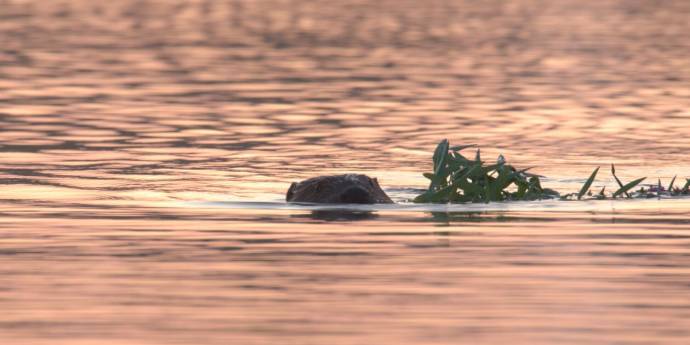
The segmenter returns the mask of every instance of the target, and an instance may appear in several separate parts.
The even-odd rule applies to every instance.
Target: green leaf
[[[429,193],[428,191],[415,197],[412,201],[412,202],[417,203],[425,203],[429,202],[428,193]]]
[[[621,190],[623,188],[623,184],[622,183],[615,174],[615,168],[614,164],[611,164],[611,172],[614,177],[614,178],[618,184]],[[630,196],[626,191],[625,193],[628,198],[630,197]]]
[[[484,179],[483,197],[485,202],[494,201],[502,201],[502,190],[499,186],[498,178],[494,178],[485,174]]]
[[[615,198],[621,194],[625,193],[628,196],[627,191],[631,189],[641,182],[647,178],[645,177],[634,180],[623,186],[614,193],[613,196]]]
[[[455,159],[452,155],[448,155],[446,160],[447,162],[447,167],[449,171],[451,174],[456,171],[462,169],[466,166],[465,162]]]
[[[597,176],[600,167],[597,167],[592,173],[589,177],[585,183],[577,194],[577,200],[583,199],[582,198],[582,196],[586,194],[589,189],[592,185],[592,183]]]
[[[493,171],[502,166],[504,165],[502,164],[491,164],[493,165],[482,166],[482,174],[487,174]]]
[[[505,157],[501,154],[499,154],[499,156],[497,158],[497,164],[503,165],[507,162],[506,161]]]
[[[523,182],[521,181],[518,185],[518,189],[516,193],[515,192],[515,197],[518,199],[522,199],[525,195],[527,191],[528,187],[528,183],[527,182]]]
[[[435,175],[439,176],[442,170],[445,166],[445,162],[447,155],[448,151],[449,143],[447,139],[443,139],[437,146],[433,155],[433,169]]]
[[[458,152],[452,152],[452,158],[460,164],[469,164],[471,161]]]
[[[671,193],[673,189],[674,182],[675,182],[677,175],[675,175],[671,181],[668,188],[668,192]]]
[[[541,185],[540,181],[538,177],[530,177],[529,181],[530,187],[537,190],[538,191],[542,191],[543,189]]]
[[[457,178],[452,181],[453,184],[458,186],[462,190],[464,194],[473,198],[477,196],[481,196],[483,192],[483,188],[477,183],[471,183],[467,181],[468,177],[475,171],[478,166],[474,166],[469,169],[463,174]]]
[[[507,188],[510,184],[512,184],[515,178],[515,173],[504,167],[502,167],[496,171],[498,171],[498,176],[496,180],[499,190],[502,191]]]
[[[454,182],[457,180],[462,179],[466,179],[474,173],[478,166],[476,165],[472,165],[474,166],[471,166],[462,171],[461,170],[462,174],[460,174],[453,179],[452,182]]]
[[[531,167],[525,168],[518,171],[517,172],[518,174],[522,174],[534,176],[538,176],[540,175],[527,174],[527,170],[528,171],[536,167],[533,166]]]
[[[458,145],[450,147],[450,150],[455,152],[460,151],[464,149],[472,147],[476,147],[476,145],[475,144],[471,144],[469,145]]]
[[[436,191],[432,190],[428,190],[422,194],[413,199],[413,202],[418,203],[437,203],[446,202],[449,200],[449,196],[454,190],[455,186],[447,186]]]
[[[686,183],[682,189],[681,190],[681,191],[686,192],[689,190],[690,186],[690,179],[686,178]]]

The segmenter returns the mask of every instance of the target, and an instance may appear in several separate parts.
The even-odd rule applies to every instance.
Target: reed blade
[[[611,172],[614,177],[614,178],[618,184],[620,189],[621,189],[624,187],[622,183],[618,178],[615,173],[615,168],[614,164],[611,164]],[[626,192],[625,191],[626,197],[628,197],[629,199],[630,195]]]
[[[633,188],[641,182],[647,178],[643,177],[630,182],[627,184],[623,186],[614,193],[613,196],[615,198],[620,195],[624,193],[627,195],[630,195],[626,192]]]
[[[601,167],[597,167],[592,173],[585,183],[584,184],[578,194],[578,200],[582,199],[581,198],[590,188],[600,168]]]
[[[673,190],[673,186],[677,176],[676,174],[672,179],[670,183],[668,189],[668,191],[670,194]]]

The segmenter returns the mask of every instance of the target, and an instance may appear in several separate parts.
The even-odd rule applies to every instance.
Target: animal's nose
[[[371,196],[369,192],[365,189],[361,187],[357,186],[353,186],[348,188],[341,194],[340,199],[342,203],[351,203],[366,204],[370,204],[375,203]]]

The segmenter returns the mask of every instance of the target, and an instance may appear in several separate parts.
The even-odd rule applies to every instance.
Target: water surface
[[[596,166],[604,166],[593,188],[615,188],[605,165],[614,162],[622,180],[648,176],[650,181],[690,178],[690,38],[690,4],[686,1],[440,1],[224,1],[36,1],[0,0],[0,310],[0,342],[10,344],[500,344],[687,344],[690,339],[690,199],[568,202],[548,201],[467,205],[415,205],[405,202],[426,184],[421,172],[430,170],[430,154],[439,139],[479,145],[486,160],[503,153],[511,164],[545,175],[544,186],[573,193]],[[318,174],[357,172],[376,176],[398,205],[327,207],[283,203],[288,184]]]

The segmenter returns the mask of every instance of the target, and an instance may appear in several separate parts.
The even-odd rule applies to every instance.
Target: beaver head
[[[292,183],[286,195],[286,201],[291,202],[334,203],[354,203],[363,204],[386,203],[394,203],[380,187],[376,178],[371,178],[365,175],[357,174],[343,174],[345,175],[322,176],[308,179],[298,183]]]

